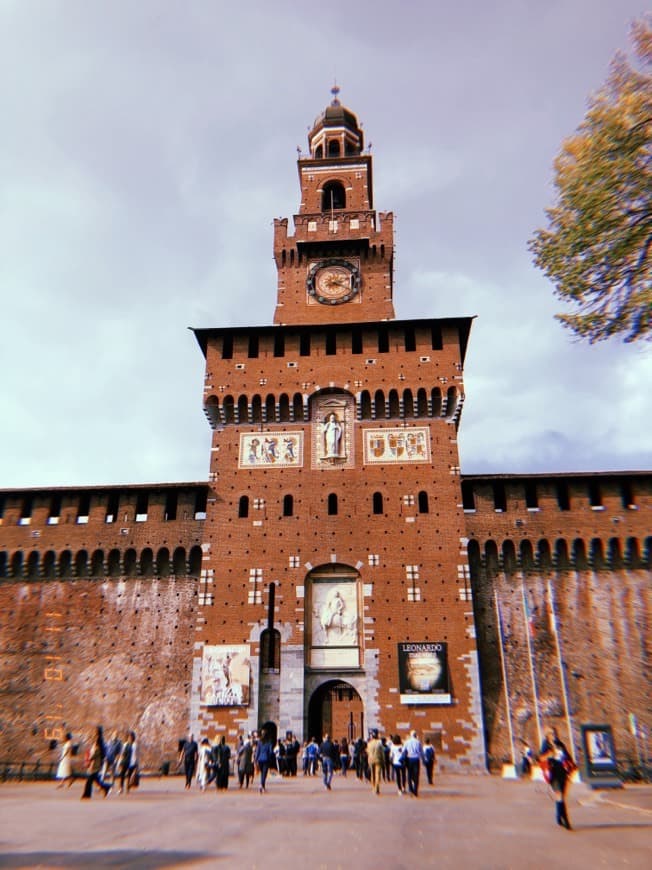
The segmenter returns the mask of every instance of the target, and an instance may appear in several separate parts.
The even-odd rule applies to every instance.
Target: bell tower
[[[275,219],[274,224],[274,256],[278,272],[277,303],[273,322],[278,325],[364,322],[393,319],[393,216],[391,212],[377,214],[373,206],[372,159],[369,151],[364,151],[364,136],[355,114],[339,103],[339,88],[334,86],[332,103],[317,118],[309,135],[309,156],[299,156],[298,167],[301,195],[299,213],[293,217],[295,235],[288,235],[288,219]]]

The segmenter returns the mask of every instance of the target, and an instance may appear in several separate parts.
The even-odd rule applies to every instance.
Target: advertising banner
[[[405,642],[398,645],[399,687],[401,704],[451,704],[451,699],[447,659],[447,642]]]
[[[205,645],[203,649],[200,698],[200,704],[207,706],[247,706],[249,702],[250,672],[249,645]]]

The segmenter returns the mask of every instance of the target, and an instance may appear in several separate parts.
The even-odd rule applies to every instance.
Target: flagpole
[[[533,692],[534,705],[537,730],[538,746],[542,746],[542,732],[539,711],[537,688],[532,657],[532,651],[530,639],[530,626],[528,616],[528,607],[525,592],[524,579],[521,575],[521,587],[524,615],[526,626],[526,636],[528,652],[528,660]]]
[[[515,756],[514,739],[511,718],[511,711],[507,675],[504,652],[503,635],[502,618],[500,606],[496,589],[494,591],[495,605],[498,625],[499,645],[499,649],[504,688],[508,728],[510,744],[512,764],[515,768],[516,763]]]
[[[569,737],[569,741],[573,751],[574,758],[577,762],[578,756],[577,749],[574,738],[569,704],[568,699],[568,694],[565,671],[564,669],[559,635],[557,624],[552,587],[549,577],[547,583],[548,598],[549,600],[550,624],[551,630],[555,640],[563,699],[566,715],[566,721]]]

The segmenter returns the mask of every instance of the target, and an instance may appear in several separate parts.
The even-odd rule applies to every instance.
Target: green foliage
[[[563,324],[592,343],[620,334],[627,342],[652,339],[652,26],[650,18],[633,23],[631,35],[634,49],[634,63],[621,55],[615,56],[606,85],[590,100],[587,114],[575,133],[564,141],[554,164],[557,202],[546,211],[549,227],[535,232],[529,244],[535,263],[555,284],[555,294],[575,307],[575,312],[555,315]]]

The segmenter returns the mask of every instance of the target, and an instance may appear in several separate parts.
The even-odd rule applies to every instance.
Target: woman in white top
[[[403,758],[403,747],[399,735],[393,735],[391,740],[390,749],[390,756],[399,795],[405,793],[406,783],[406,770]]]
[[[212,750],[208,739],[204,738],[199,746],[198,757],[198,769],[197,778],[201,791],[205,789],[212,765]]]
[[[72,753],[73,749],[71,733],[67,733],[65,743],[63,744],[56,773],[56,779],[60,781],[57,788],[62,788],[67,780],[69,788],[73,784],[74,778],[72,768]]]

